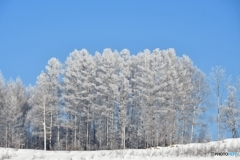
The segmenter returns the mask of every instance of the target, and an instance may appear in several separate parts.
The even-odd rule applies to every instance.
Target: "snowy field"
[[[214,160],[212,159],[226,160],[231,159],[240,160],[240,138],[236,139],[227,139],[222,141],[205,143],[204,144],[196,143],[189,144],[183,145],[177,145],[166,147],[161,147],[146,149],[137,149],[115,150],[88,151],[47,151],[28,149],[22,149],[0,148],[0,160],[8,159],[17,160],[101,160],[110,160],[114,159],[117,160],[126,159],[143,160],[148,159],[157,160],[161,159],[170,160],[174,160],[178,159],[185,160],[193,160],[195,159],[200,160],[205,159]],[[233,152],[239,156],[216,156],[211,154],[211,152]]]

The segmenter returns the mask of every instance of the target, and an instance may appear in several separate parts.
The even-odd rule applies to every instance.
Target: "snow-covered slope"
[[[181,159],[192,160],[197,158],[198,160],[205,159],[217,159],[221,160],[236,159],[240,159],[240,138],[236,139],[228,139],[221,141],[211,142],[202,144],[198,143],[195,143],[183,145],[175,145],[167,147],[160,147],[145,149],[137,149],[115,150],[88,151],[47,151],[27,149],[22,149],[0,148],[0,160],[6,159],[19,160],[80,160],[98,160],[102,159],[106,160],[117,159],[115,160],[125,159],[146,160],[144,159],[160,160],[158,159],[172,160]],[[222,153],[222,152],[226,153],[230,152],[234,152],[235,154],[234,156],[221,156],[213,155],[213,153]],[[237,152],[238,156],[236,156]]]

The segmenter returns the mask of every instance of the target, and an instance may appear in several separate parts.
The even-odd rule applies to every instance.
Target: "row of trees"
[[[185,55],[181,57],[176,56],[174,49],[162,50],[156,49],[152,52],[147,50],[131,56],[129,50],[125,49],[120,52],[105,49],[102,54],[97,52],[93,57],[87,50],[83,49],[80,51],[74,50],[62,65],[55,57],[49,60],[45,70],[38,76],[36,85],[25,88],[19,78],[14,81],[6,82],[1,74],[0,79],[0,130],[1,134],[0,145],[6,147],[14,147],[37,148],[47,150],[81,150],[131,148],[143,148],[160,145],[164,146],[179,143],[187,143],[206,140],[210,140],[210,136],[207,131],[207,121],[205,120],[206,112],[209,107],[208,98],[210,92],[207,80],[205,74],[195,66],[193,64],[189,57]],[[234,138],[237,136],[237,130],[239,126],[239,119],[237,99],[237,90],[233,87],[229,87],[229,92],[225,106],[221,106],[223,112],[221,122],[236,127],[232,130]],[[236,109],[229,119],[229,113]],[[234,118],[235,122],[229,121],[230,118]]]

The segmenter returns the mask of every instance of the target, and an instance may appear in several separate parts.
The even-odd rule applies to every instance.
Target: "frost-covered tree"
[[[2,118],[4,114],[3,110],[4,108],[4,104],[5,86],[6,88],[5,80],[2,74],[2,72],[0,72],[0,133],[1,135],[5,135],[4,129],[5,127],[5,122],[4,124],[5,119],[3,118]],[[3,146],[7,146],[5,145],[6,141],[5,138],[7,137],[1,136],[0,143],[1,143],[0,145]]]
[[[4,104],[4,96],[5,84],[5,80],[3,76],[1,70],[0,72],[0,113],[1,115]]]
[[[38,77],[36,87],[32,87],[28,90],[32,91],[30,92],[31,96],[28,103],[32,106],[32,107],[28,113],[27,116],[27,121],[29,121],[34,131],[33,134],[37,136],[38,137],[44,137],[44,150],[46,150],[47,144],[46,145],[47,141],[47,124],[49,127],[49,121],[47,121],[47,115],[49,115],[50,111],[49,107],[48,106],[47,87],[47,82],[48,80],[46,75],[43,71]]]
[[[95,113],[94,117],[95,121],[94,125],[95,127],[95,135],[98,146],[97,148],[102,149],[106,148],[105,147],[106,141],[106,135],[105,131],[106,129],[105,124],[106,120],[103,115],[104,112],[106,112],[106,107],[103,106],[104,99],[102,97],[106,95],[104,93],[106,89],[105,86],[103,89],[102,85],[104,84],[104,78],[102,74],[103,66],[103,60],[101,54],[98,52],[96,52],[93,58],[95,58],[94,59],[96,66],[96,73],[95,82],[96,88],[95,99],[95,103],[96,107],[94,109],[94,113]]]
[[[203,116],[206,110],[207,110],[208,100],[209,90],[209,86],[207,82],[205,74],[200,70],[198,68],[194,67],[194,74],[192,78],[193,78],[193,87],[192,100],[194,106],[193,109],[193,114],[191,115],[192,119],[191,130],[190,143],[193,142],[193,137],[195,134],[195,128],[203,125],[208,122],[202,120],[205,118]]]
[[[144,138],[144,134],[143,125],[141,117],[142,117],[141,102],[141,85],[139,82],[142,76],[141,75],[141,71],[138,66],[142,61],[141,57],[139,55],[133,56],[131,57],[129,62],[129,68],[130,76],[129,80],[131,92],[129,97],[130,103],[127,109],[128,121],[125,132],[126,143],[126,147],[129,148],[141,148],[145,145]]]
[[[63,76],[63,82],[62,86],[64,103],[68,121],[66,121],[66,134],[67,136],[70,128],[73,131],[74,135],[72,140],[73,148],[77,148],[77,138],[78,140],[78,147],[83,148],[90,149],[90,134],[91,126],[93,122],[92,115],[92,110],[93,102],[95,97],[93,96],[95,91],[95,63],[92,56],[88,53],[86,49],[84,49],[80,51],[76,50],[70,54],[65,63],[65,68]]]
[[[238,128],[239,130],[240,124],[240,113],[239,104],[237,98],[237,89],[233,86],[228,86],[228,95],[226,100],[226,104],[225,105],[221,107],[221,114],[222,120],[224,124],[224,128],[232,132],[232,138],[237,138]]]
[[[216,91],[217,99],[217,103],[218,113],[217,117],[218,127],[218,140],[222,139],[221,138],[221,133],[220,120],[221,122],[220,117],[220,105],[222,105],[221,98],[222,100],[221,91],[221,84],[225,75],[225,68],[224,70],[221,66],[217,66],[213,68],[212,67],[212,71],[210,75],[213,80],[215,84],[214,87]]]
[[[101,121],[104,122],[105,120],[105,124],[101,124],[105,127],[103,128],[102,128],[106,138],[104,143],[106,148],[112,149],[115,144],[114,143],[116,140],[114,134],[114,130],[115,130],[114,126],[116,122],[114,116],[115,118],[115,106],[117,98],[118,92],[118,76],[119,68],[118,70],[119,62],[119,55],[117,51],[112,52],[112,50],[110,49],[105,49],[103,52],[101,59],[101,64],[102,65],[98,66],[96,83],[97,83],[96,87],[98,96],[101,97],[100,106],[99,106],[102,111],[101,115]],[[98,137],[98,140],[100,140],[100,137]]]
[[[49,136],[49,149],[52,150],[53,146],[53,140],[54,134],[53,136],[53,131],[56,126],[57,130],[57,146],[59,146],[59,139],[60,133],[59,133],[61,114],[60,116],[59,97],[59,78],[62,66],[59,60],[55,58],[51,58],[48,62],[48,64],[46,67],[46,71],[48,78],[48,94],[50,111],[50,117]]]
[[[86,132],[85,134],[86,136],[86,142],[85,142],[87,150],[91,148],[91,127],[94,123],[94,107],[97,107],[94,105],[95,93],[95,82],[96,66],[92,56],[86,51],[88,50],[81,50],[80,53],[82,56],[82,63],[81,61],[82,68],[80,71],[81,79],[80,77],[81,85],[81,90],[79,95],[79,105],[83,114],[81,122],[82,122],[87,125],[86,126],[85,128]],[[93,135],[94,137],[94,132]]]
[[[1,128],[2,134],[4,139],[5,147],[11,147],[20,148],[20,145],[23,143],[24,139],[23,124],[24,120],[23,113],[23,107],[26,102],[26,98],[25,89],[19,77],[15,80],[17,81],[11,80],[7,82],[5,87],[4,88],[4,92],[0,91],[5,94],[1,97],[3,98],[1,112],[0,118]],[[3,86],[4,82],[4,81],[0,80],[3,82],[0,82]]]
[[[137,100],[138,98],[138,100],[135,105],[132,106],[130,111],[134,111],[136,108],[138,118],[133,115],[134,112],[129,112],[130,116],[132,120],[129,122],[134,122],[134,119],[137,118],[136,121],[138,121],[137,124],[138,128],[137,126],[138,145],[142,147],[146,147],[151,140],[150,137],[148,137],[150,130],[145,131],[147,130],[145,129],[150,127],[149,121],[147,121],[149,114],[145,111],[150,111],[150,108],[148,108],[149,97],[148,95],[149,87],[147,87],[148,82],[147,81],[147,77],[149,70],[145,69],[145,66],[147,66],[149,61],[148,61],[150,57],[150,52],[149,50],[145,50],[144,52],[139,53],[136,57],[134,64],[135,68],[134,72],[133,83],[135,83],[135,96],[139,97],[134,99]],[[133,134],[135,128],[130,124],[127,128],[128,134],[129,132],[128,144],[131,148],[131,143],[133,139],[131,135],[132,134]]]
[[[27,101],[27,97],[25,88],[20,78],[17,78],[15,82],[14,89],[14,96],[16,97],[17,105],[15,109],[14,110],[14,119],[13,117],[14,123],[13,122],[14,126],[13,142],[13,146],[16,148],[20,148],[22,144],[23,146],[25,141],[24,125],[26,108]]]
[[[138,83],[138,85],[140,89],[140,93],[141,99],[140,104],[141,106],[143,127],[145,131],[144,135],[145,137],[146,142],[146,146],[153,146],[156,141],[156,136],[157,132],[156,131],[156,127],[155,127],[157,122],[156,113],[157,108],[156,105],[157,90],[158,88],[156,84],[157,71],[156,68],[156,62],[155,55],[151,54],[152,53],[148,50],[144,50],[144,52],[139,54],[142,54],[143,58],[143,62],[138,66],[141,76],[139,76]]]
[[[5,84],[5,80],[3,76],[1,70],[0,73],[0,115],[1,113],[1,109],[3,108],[4,100],[4,94]]]
[[[161,120],[160,120],[164,127],[164,128],[161,129],[165,132],[162,132],[161,137],[161,141],[163,141],[163,144],[170,144],[175,143],[178,136],[178,126],[177,122],[179,122],[177,113],[179,106],[177,103],[178,99],[179,91],[179,79],[181,79],[177,76],[182,76],[182,70],[178,69],[180,68],[178,60],[174,49],[169,49],[167,50],[163,50],[161,53],[159,77],[159,83],[161,87],[160,90],[160,95],[161,97],[159,103],[160,101],[160,111],[166,111],[161,113]],[[168,116],[171,115],[173,116]],[[171,125],[169,124],[172,123]]]
[[[77,123],[79,114],[78,112],[80,99],[81,85],[82,85],[81,80],[80,81],[82,74],[81,76],[80,72],[82,68],[82,55],[76,50],[74,50],[67,58],[65,62],[64,70],[63,75],[63,82],[61,88],[63,93],[64,109],[66,118],[64,127],[65,129],[65,142],[66,150],[68,150],[70,146],[70,142],[69,139],[71,131],[71,129],[74,133],[74,138],[72,138],[72,142],[73,146],[72,147],[76,147],[77,141]]]
[[[126,142],[126,127],[128,124],[127,110],[130,102],[131,89],[130,88],[130,68],[129,70],[130,64],[130,60],[129,55],[130,57],[130,52],[126,49],[125,49],[120,52],[121,56],[121,58],[119,62],[119,72],[118,85],[119,83],[118,89],[119,93],[117,98],[119,103],[118,104],[118,115],[119,129],[121,132],[121,148],[125,149],[126,145],[125,140]]]
[[[31,88],[30,90],[30,94],[29,103],[32,107],[30,111],[28,112],[27,119],[30,123],[34,129],[34,134],[38,136],[39,137],[43,137],[44,139],[44,150],[48,149],[47,148],[47,140],[49,143],[49,149],[53,148],[52,147],[52,133],[53,127],[55,123],[54,121],[58,113],[57,109],[58,99],[58,79],[60,74],[60,70],[61,64],[56,58],[53,58],[48,61],[48,65],[46,67],[46,72],[43,72],[38,76],[36,86]]]
[[[192,62],[189,57],[188,57],[184,55],[180,60],[180,65],[179,67],[180,71],[178,72],[179,74],[178,76],[180,80],[179,91],[179,101],[180,99],[179,108],[179,115],[181,126],[179,129],[181,132],[181,143],[185,143],[188,136],[189,136],[191,123],[188,122],[191,122],[190,116],[192,115],[194,109],[193,98],[192,100],[193,84],[192,77],[194,72],[194,68],[193,67]]]

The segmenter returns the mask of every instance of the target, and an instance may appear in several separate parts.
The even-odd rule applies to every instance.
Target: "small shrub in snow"
[[[179,151],[180,153],[179,148],[179,147],[176,147],[175,154],[177,157],[180,155]]]
[[[134,150],[132,150],[129,154],[130,156],[134,156]]]
[[[2,160],[11,159],[12,155],[7,152],[3,154],[2,155],[2,156],[0,160]]]
[[[158,151],[154,150],[151,155],[152,157],[156,157],[157,156],[157,152]]]
[[[34,154],[32,158],[32,160],[37,159],[45,159],[45,157],[44,153],[42,153],[38,156]]]
[[[124,150],[116,150],[116,157],[124,158],[126,153],[125,152]]]
[[[108,156],[111,156],[113,152],[113,150],[109,150],[111,151],[108,151]]]
[[[86,158],[85,157],[81,157],[81,159],[79,160],[86,160]]]
[[[152,152],[152,150],[147,150],[146,155],[146,156],[150,157]]]
[[[37,158],[36,155],[33,155],[32,160],[35,160]]]
[[[92,154],[90,158],[93,159],[94,159],[94,154]]]
[[[209,144],[209,150],[208,151],[209,153],[214,152],[215,148],[213,145],[214,144],[209,143],[208,146]]]
[[[206,156],[208,155],[209,151],[206,144],[204,144],[203,151],[203,156],[207,157]]]
[[[141,155],[140,153],[139,156],[144,157],[142,158],[146,158],[143,150]]]
[[[103,158],[106,154],[104,151],[101,151],[101,155]]]

